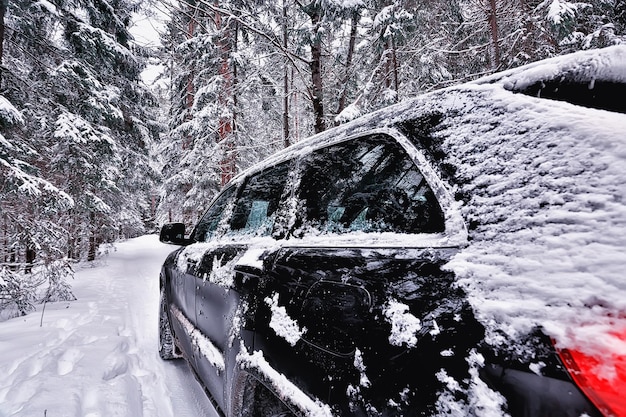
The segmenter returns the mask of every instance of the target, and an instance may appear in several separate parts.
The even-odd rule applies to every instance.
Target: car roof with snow
[[[626,83],[626,45],[599,50],[585,51],[532,64],[461,85],[432,92],[378,111],[314,136],[280,152],[252,170],[257,171],[277,162],[372,129],[391,128],[407,134],[449,186],[469,229],[469,244],[448,265],[455,273],[481,320],[487,327],[488,339],[497,344],[526,333],[538,324],[564,344],[575,344],[588,350],[603,349],[608,345],[626,352],[626,339],[607,332],[607,328],[626,327],[626,285],[623,276],[626,265],[626,121],[623,94]]]

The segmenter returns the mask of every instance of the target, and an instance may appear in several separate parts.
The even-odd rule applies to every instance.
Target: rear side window
[[[225,233],[228,228],[227,220],[230,215],[235,194],[236,186],[232,186],[223,191],[221,195],[217,198],[198,223],[194,232],[193,240],[201,242],[208,241],[216,235]]]
[[[305,232],[310,229],[324,233],[345,233],[355,231],[374,232],[427,233],[443,232],[445,228],[443,212],[430,187],[419,170],[404,150],[393,138],[382,134],[359,138],[318,150],[305,157],[302,162],[302,176],[298,193],[302,205],[303,227]]]
[[[275,217],[287,181],[290,163],[286,162],[281,164],[267,169],[249,178],[246,183],[235,205],[230,228],[233,232],[258,235],[270,235],[274,225]]]

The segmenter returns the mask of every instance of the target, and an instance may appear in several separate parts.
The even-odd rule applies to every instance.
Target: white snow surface
[[[40,305],[39,312],[0,323],[0,416],[39,417],[175,417],[217,416],[201,387],[195,380],[184,361],[162,361],[158,355],[158,324],[159,268],[166,256],[174,247],[159,243],[157,236],[147,236],[116,244],[116,250],[94,264],[79,267],[72,286],[78,301],[47,304],[42,318]]]
[[[505,400],[501,394],[490,389],[484,381],[478,376],[478,371],[484,364],[484,358],[479,354],[474,351],[472,351],[466,360],[470,367],[470,384],[467,393],[468,397],[467,400],[459,400],[455,398],[455,393],[463,391],[458,381],[449,376],[443,369],[437,373],[437,378],[447,387],[439,395],[437,402],[437,417],[465,417],[470,416],[493,417],[508,417],[510,416],[502,411]]]
[[[407,347],[412,348],[417,344],[417,333],[422,328],[420,320],[409,312],[409,306],[392,299],[385,305],[384,314],[387,320],[391,325],[391,332],[389,336],[389,344],[396,346],[401,346],[405,344]]]
[[[551,2],[548,0],[541,4],[551,3],[548,7],[548,12],[547,19],[554,24],[557,25],[561,24],[563,21],[574,17],[580,4],[584,5],[584,3],[574,3],[566,1],[558,0],[551,0]]]
[[[183,327],[186,333],[190,336],[192,345],[197,346],[203,357],[207,359],[211,365],[221,372],[225,371],[225,361],[223,355],[215,345],[197,328],[190,321],[179,309],[172,305],[172,314]]]
[[[15,108],[11,102],[7,99],[4,96],[0,95],[0,117],[5,123],[14,124],[24,124],[24,119],[20,111]]]
[[[477,221],[478,227],[470,232],[471,242],[448,266],[458,274],[460,284],[468,291],[476,311],[490,330],[501,330],[514,337],[527,331],[534,325],[541,325],[561,344],[605,352],[607,347],[619,354],[626,354],[626,341],[610,336],[609,330],[626,331],[626,282],[623,275],[626,268],[626,137],[626,116],[583,108],[560,102],[534,100],[523,95],[495,94],[495,107],[475,108],[461,116],[460,124],[454,127],[455,137],[444,141],[460,168],[458,175],[468,180],[463,191],[472,196],[462,210],[465,218]],[[497,126],[490,124],[486,112],[492,113],[500,110]],[[466,124],[473,127],[481,126],[480,119],[484,119],[484,133],[462,127]]]
[[[506,90],[522,89],[535,83],[547,80],[559,79],[564,76],[577,81],[585,80],[589,82],[589,88],[592,89],[596,80],[626,83],[626,47],[619,45],[600,50],[596,49],[582,51],[568,55],[555,57],[529,64],[523,67],[509,70],[483,77],[474,82],[479,84],[497,81],[503,85]]]
[[[295,346],[297,342],[301,339],[302,335],[306,333],[307,329],[305,328],[301,328],[297,322],[288,315],[285,307],[278,305],[279,294],[275,293],[272,298],[268,297],[263,301],[270,307],[272,314],[270,321],[270,327],[275,331],[277,335],[285,339],[291,346]]]
[[[282,399],[289,400],[290,404],[294,406],[308,417],[333,417],[329,406],[316,399],[312,399],[306,395],[284,375],[274,370],[264,357],[262,351],[256,351],[251,354],[248,353],[246,348],[242,346],[237,357],[237,361],[243,369],[255,369],[270,386],[280,395]]]

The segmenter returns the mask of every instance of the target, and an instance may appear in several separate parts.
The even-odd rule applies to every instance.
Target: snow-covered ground
[[[211,404],[184,361],[163,362],[159,357],[157,350],[158,331],[157,320],[159,285],[158,275],[161,263],[173,247],[159,243],[156,236],[150,235],[117,244],[116,249],[94,264],[85,266],[77,271],[73,286],[77,301],[47,304],[42,318],[42,306],[35,313],[0,323],[0,417],[18,416],[23,417],[178,417],[217,416]]]

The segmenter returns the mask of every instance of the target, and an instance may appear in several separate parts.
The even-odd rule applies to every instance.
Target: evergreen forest
[[[411,96],[552,56],[626,42],[626,0],[591,0],[579,2],[558,0],[0,0],[0,319],[29,312],[37,303],[72,299],[71,282],[75,263],[94,260],[117,240],[155,232],[164,222],[181,221],[192,226],[215,194],[239,172],[276,151],[310,135]],[[130,32],[137,16],[167,16],[157,47],[138,44]],[[146,66],[157,64],[163,69],[155,83],[147,84],[141,76]]]

